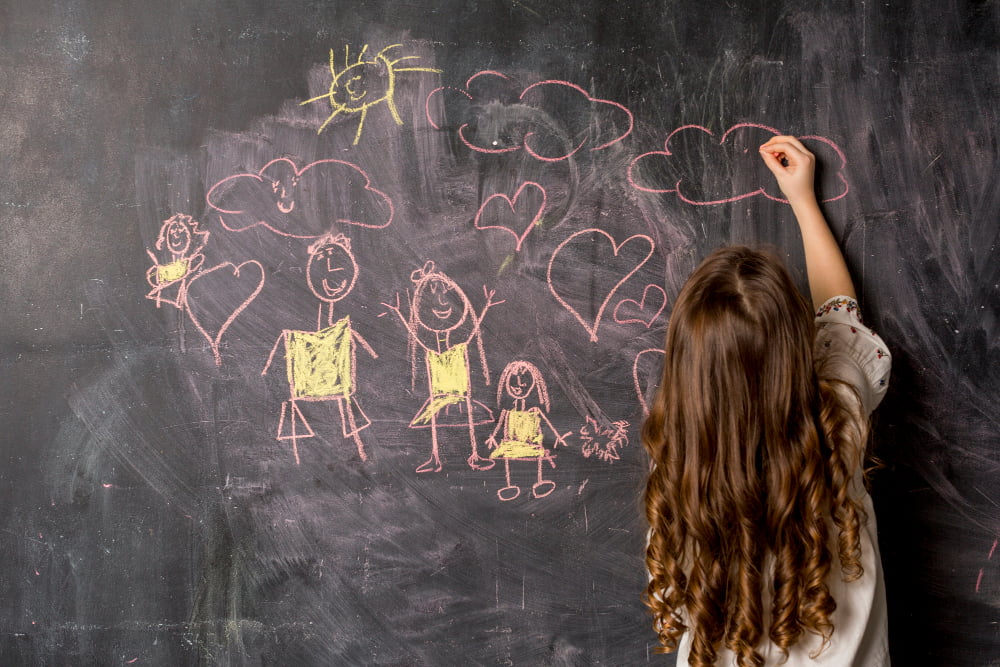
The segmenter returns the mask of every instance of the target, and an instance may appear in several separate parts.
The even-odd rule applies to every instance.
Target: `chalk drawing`
[[[773,179],[768,178],[758,187],[724,197],[709,199],[696,198],[689,193],[692,187],[681,178],[675,181],[660,183],[648,181],[649,176],[639,177],[639,164],[661,160],[670,161],[675,155],[673,145],[679,143],[677,137],[683,133],[700,133],[712,138],[714,134],[707,128],[699,125],[689,124],[672,130],[664,142],[664,150],[647,152],[636,157],[630,164],[627,171],[627,178],[632,187],[644,192],[657,193],[673,193],[682,201],[691,205],[702,206],[729,203],[760,195],[777,202],[788,203],[780,194],[769,194],[765,188],[773,185]],[[842,169],[846,166],[846,157],[838,145],[830,139],[814,135],[806,135],[799,138],[804,142],[817,142],[826,146],[839,158],[839,164],[835,175],[839,185],[838,191],[822,201],[827,202],[839,200],[848,194],[849,186]],[[759,130],[774,136],[784,134],[778,130],[765,125],[753,123],[739,123],[729,128],[718,141],[718,146],[724,146],[744,130]],[[747,159],[757,161],[756,148],[761,142],[754,141],[752,152],[745,146],[735,146],[738,154],[748,154]],[[740,172],[753,173],[749,168]]]
[[[546,205],[546,191],[540,184],[530,181],[523,182],[511,198],[503,193],[496,193],[487,198],[480,207],[474,220],[474,227],[481,230],[498,229],[511,234],[516,239],[515,252],[520,250],[525,239],[534,227],[541,224]],[[537,207],[532,206],[533,200],[538,202]],[[527,189],[528,194],[521,198]],[[535,195],[533,199],[530,195]]]
[[[308,248],[307,280],[310,290],[319,300],[316,331],[284,330],[273,346],[261,375],[267,374],[280,344],[284,343],[286,369],[290,392],[289,397],[282,405],[277,432],[277,440],[291,440],[296,463],[301,463],[297,441],[315,435],[301,408],[300,403],[336,401],[343,437],[354,439],[360,460],[367,461],[367,456],[359,433],[371,424],[354,395],[357,388],[355,342],[374,358],[379,357],[366,340],[353,330],[349,316],[334,321],[334,304],[348,295],[356,284],[358,268],[348,237],[326,235]]]
[[[585,458],[595,456],[602,461],[609,462],[620,459],[619,449],[629,444],[627,432],[629,422],[622,420],[612,422],[603,425],[588,414],[585,423],[579,430],[579,435],[582,442],[582,452]]]
[[[522,149],[535,159],[546,162],[556,162],[568,159],[590,144],[589,151],[599,151],[623,141],[634,129],[633,113],[620,103],[591,96],[585,89],[568,81],[556,80],[544,80],[529,85],[516,94],[519,106],[544,110],[551,105],[553,110],[550,116],[564,123],[576,125],[585,124],[569,134],[574,137],[575,144],[565,145],[564,141],[550,142],[553,130],[547,123],[538,121],[523,127],[503,126],[503,137],[491,131],[480,136],[470,128],[470,122],[462,123],[457,129],[458,139],[471,150],[487,154],[500,154]],[[441,87],[430,92],[425,102],[425,113],[430,124],[437,130],[445,127],[442,98],[444,94],[450,93],[467,102],[477,113],[490,113],[492,99],[498,91],[503,93],[514,82],[506,74],[492,70],[484,70],[473,75],[466,82],[465,88]],[[572,99],[581,112],[570,117],[560,111],[567,105],[554,105],[549,102],[548,97]],[[624,124],[625,130],[612,129],[610,136],[603,136],[599,128],[604,127],[617,128]],[[564,145],[563,149],[553,153],[549,151],[554,143]],[[476,95],[471,91],[474,87],[478,89]]]
[[[512,401],[512,407],[502,409],[499,419],[487,442],[491,450],[491,459],[504,461],[506,485],[496,492],[501,501],[513,500],[520,495],[520,487],[512,483],[510,473],[510,461],[537,461],[537,480],[532,487],[532,495],[536,498],[542,498],[550,494],[555,488],[555,482],[543,478],[543,462],[555,469],[554,456],[544,445],[542,424],[546,425],[555,439],[554,446],[566,445],[566,439],[573,431],[559,434],[546,415],[550,409],[550,399],[546,384],[540,370],[529,362],[519,360],[508,363],[498,382],[497,402],[499,406],[504,400],[504,395]],[[497,434],[502,431],[501,440],[497,442]],[[529,405],[529,399],[534,396],[533,404]]]
[[[350,47],[345,45],[343,65],[338,68],[335,50],[330,50],[329,67],[332,78],[328,91],[323,94],[301,102],[302,106],[325,100],[329,103],[332,112],[317,130],[318,135],[339,115],[359,114],[358,126],[352,145],[357,145],[361,138],[366,117],[371,108],[381,104],[386,106],[397,125],[404,125],[395,103],[396,76],[402,72],[442,73],[439,69],[419,67],[398,67],[400,62],[418,59],[418,56],[404,56],[393,59],[388,54],[393,49],[401,48],[403,44],[394,44],[384,48],[373,56],[367,56],[368,45],[364,46],[352,61]]]
[[[189,281],[200,270],[205,258],[201,253],[211,232],[198,230],[199,223],[189,215],[175,214],[162,223],[155,246],[160,256],[147,248],[147,253],[154,264],[147,270],[146,279],[152,289],[146,294],[146,298],[154,300],[158,308],[167,303],[182,310],[186,308],[186,294]]]
[[[489,308],[505,302],[492,300],[496,293],[484,287],[485,305],[477,315],[466,293],[449,277],[430,261],[410,275],[414,285],[412,298],[407,290],[409,314],[404,316],[398,292],[394,304],[382,303],[388,309],[379,316],[394,312],[408,332],[411,368],[411,384],[416,385],[416,346],[423,349],[429,396],[410,423],[410,428],[430,428],[432,443],[431,457],[416,469],[417,473],[441,471],[442,467],[438,436],[438,427],[457,427],[467,429],[471,451],[467,464],[474,469],[487,470],[494,466],[495,461],[480,456],[474,426],[494,422],[493,414],[489,407],[471,398],[471,380],[468,345],[475,339],[485,382],[489,385],[489,373],[481,337],[481,324]]]
[[[979,594],[985,568],[980,568],[976,582],[975,588],[975,592]],[[988,561],[991,561],[997,547],[999,539],[995,539],[987,558]]]
[[[227,231],[242,232],[259,225],[278,235],[307,240],[317,239],[331,232],[335,225],[346,225],[377,229],[389,226],[394,218],[394,204],[386,194],[373,186],[367,173],[355,164],[337,159],[323,159],[308,164],[300,169],[291,158],[277,158],[267,163],[256,173],[239,173],[224,178],[210,188],[206,197],[208,205],[218,213],[220,223]]]
[[[591,228],[576,232],[561,243],[552,254],[547,268],[547,281],[550,291],[559,303],[570,312],[588,333],[592,342],[598,342],[597,332],[605,310],[621,286],[647,262],[654,252],[654,243],[651,237],[644,235],[633,235],[618,244],[609,233],[597,228]],[[592,243],[605,244],[610,244],[611,256],[600,259],[598,263],[619,269],[621,277],[604,296],[592,321],[588,321],[560,293],[560,289],[566,289],[566,285],[557,287],[553,280],[553,268],[564,261],[561,255],[568,246],[575,243],[584,244]],[[645,246],[645,255],[637,262],[621,256],[621,251],[627,246],[635,246],[641,249]]]
[[[189,316],[196,328],[209,342],[216,365],[221,367],[220,341],[235,319],[245,310],[261,291],[265,283],[265,272],[263,266],[255,260],[249,260],[238,264],[226,262],[200,272],[190,280],[187,290],[186,307]],[[244,295],[237,306],[225,316],[224,320],[213,329],[211,322],[217,322],[219,318],[215,312],[217,308],[215,294]],[[200,293],[205,298],[198,298]]]
[[[665,352],[662,348],[649,348],[641,351],[635,356],[632,373],[635,391],[645,417],[649,415],[649,406],[646,398],[650,389],[656,386]]]
[[[613,313],[613,320],[620,324],[639,323],[648,329],[663,311],[666,305],[667,296],[662,287],[654,284],[648,284],[644,290],[641,299],[637,301],[633,299],[624,299],[617,304]]]

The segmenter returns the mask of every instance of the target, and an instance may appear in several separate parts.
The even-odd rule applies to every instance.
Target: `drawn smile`
[[[338,294],[344,290],[347,283],[346,279],[342,281],[336,287],[331,287],[327,279],[322,279],[321,284],[325,293],[330,296],[334,296]]]
[[[438,318],[444,320],[451,316],[454,309],[450,307],[444,310],[440,310],[432,309],[432,313]]]

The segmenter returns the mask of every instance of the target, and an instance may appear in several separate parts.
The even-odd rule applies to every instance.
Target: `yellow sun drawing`
[[[353,145],[358,144],[369,108],[382,103],[386,105],[397,125],[403,124],[395,105],[394,94],[397,74],[401,72],[419,72],[442,73],[439,69],[415,67],[404,68],[396,66],[403,61],[418,59],[420,56],[407,56],[391,59],[387,54],[391,49],[400,48],[402,44],[395,44],[386,47],[373,57],[366,59],[367,45],[363,47],[352,63],[350,53],[350,46],[345,46],[344,67],[338,71],[334,49],[330,50],[330,70],[332,79],[328,92],[300,103],[304,105],[327,99],[333,111],[320,127],[317,133],[321,133],[339,114],[361,113]]]

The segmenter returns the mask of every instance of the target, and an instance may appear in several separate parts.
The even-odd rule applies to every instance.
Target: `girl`
[[[645,594],[664,653],[677,650],[679,665],[823,665],[873,667],[888,665],[885,598],[872,502],[864,487],[862,468],[869,416],[885,393],[891,360],[881,339],[860,323],[853,284],[839,249],[818,206],[813,187],[814,156],[794,137],[774,137],[759,150],[790,204],[801,231],[815,316],[778,259],[746,248],[725,248],[708,257],[689,279],[676,301],[667,333],[663,377],[641,435],[653,464],[644,496],[650,529],[646,560],[651,578]]]
[[[547,416],[550,409],[550,400],[546,384],[540,370],[532,363],[517,359],[506,366],[498,383],[497,402],[501,405],[505,392],[512,402],[511,408],[503,408],[499,419],[487,442],[492,451],[490,459],[503,459],[505,466],[506,486],[498,490],[497,494],[501,501],[513,500],[520,495],[520,488],[512,483],[510,473],[510,460],[537,460],[537,480],[532,487],[532,495],[536,498],[542,498],[550,494],[555,488],[555,482],[543,479],[542,471],[544,460],[554,467],[553,456],[543,445],[543,424],[548,427],[555,438],[555,446],[566,445],[566,438],[572,433],[559,434]],[[534,392],[538,405],[529,405],[528,400]],[[497,442],[497,435],[503,429],[502,439]]]
[[[419,473],[442,471],[438,434],[438,427],[459,427],[467,430],[470,442],[471,454],[466,462],[475,470],[489,470],[496,464],[494,460],[480,456],[475,433],[475,426],[494,421],[492,411],[485,405],[471,397],[471,378],[468,347],[475,338],[485,381],[489,385],[489,374],[481,338],[481,324],[488,310],[505,301],[493,301],[496,292],[484,288],[485,304],[480,312],[476,313],[467,295],[453,280],[429,262],[411,274],[414,287],[409,317],[403,315],[400,298],[397,293],[395,304],[382,303],[390,311],[395,312],[409,334],[411,366],[411,383],[416,381],[416,346],[423,348],[429,396],[410,424],[410,428],[430,428],[432,441],[431,457],[415,470]]]

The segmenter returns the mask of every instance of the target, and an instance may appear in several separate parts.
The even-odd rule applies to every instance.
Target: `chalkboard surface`
[[[736,242],[780,247],[802,280],[803,261],[793,217],[758,161],[755,147],[777,132],[801,135],[820,158],[823,204],[859,284],[865,318],[889,341],[895,360],[890,394],[877,415],[874,442],[884,465],[873,487],[888,589],[893,661],[903,665],[1000,665],[1000,485],[1000,452],[998,96],[1000,5],[996,1],[822,2],[252,2],[98,3],[13,0],[0,6],[0,507],[0,663],[14,664],[453,665],[664,664],[639,597],[645,582],[639,499],[647,463],[637,438],[673,299],[688,272],[714,247]]]

